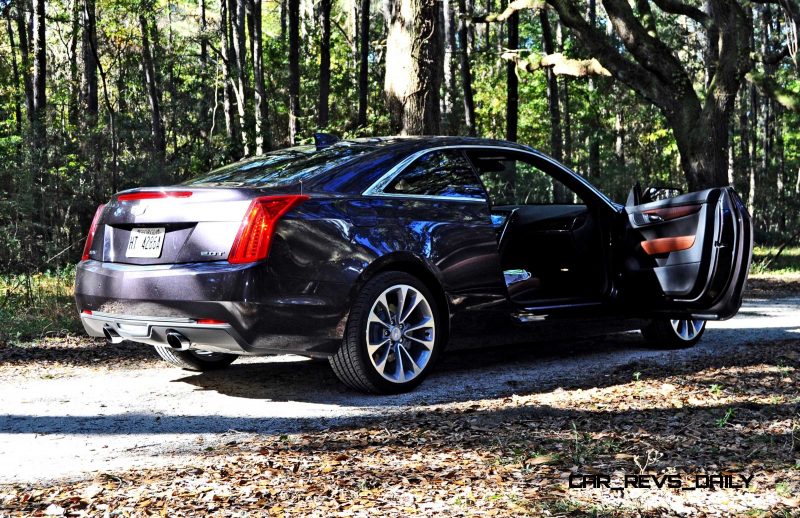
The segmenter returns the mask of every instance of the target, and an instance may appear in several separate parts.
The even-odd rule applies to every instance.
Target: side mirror
[[[642,191],[640,183],[636,181],[636,184],[632,187],[630,191],[626,202],[626,206],[634,206],[639,205],[642,201]]]

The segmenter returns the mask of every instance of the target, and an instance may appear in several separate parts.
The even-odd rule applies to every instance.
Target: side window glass
[[[574,192],[560,181],[541,170],[532,163],[503,156],[478,156],[473,159],[482,181],[489,195],[492,205],[536,205],[559,204],[582,204],[583,202]]]
[[[401,173],[383,190],[387,193],[398,194],[484,199],[485,195],[482,187],[470,163],[460,150],[444,150],[429,153],[416,160]]]

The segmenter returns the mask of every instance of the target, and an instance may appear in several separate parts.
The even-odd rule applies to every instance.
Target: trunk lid
[[[117,194],[107,205],[99,222],[93,246],[93,259],[107,262],[146,265],[226,260],[252,198],[257,194],[251,189],[221,188],[197,188],[175,187],[162,189],[136,189]],[[142,240],[146,237],[149,241],[150,249],[142,248]],[[160,251],[156,249],[160,240]]]

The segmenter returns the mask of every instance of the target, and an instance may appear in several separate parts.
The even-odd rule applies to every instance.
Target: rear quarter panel
[[[427,269],[439,282],[447,297],[449,309],[455,320],[470,320],[466,315],[472,312],[503,308],[506,301],[495,235],[486,203],[376,196],[312,198],[283,219],[277,228],[269,263],[277,278],[306,280],[308,293],[331,299],[332,305],[345,307],[340,326],[344,324],[348,310],[362,282],[378,270],[392,268],[392,264],[412,262]]]

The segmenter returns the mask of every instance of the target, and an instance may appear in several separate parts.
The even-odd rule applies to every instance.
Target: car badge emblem
[[[143,204],[139,204],[134,206],[130,209],[131,214],[136,215],[134,216],[139,216],[143,215],[146,211],[147,209],[147,205]]]

